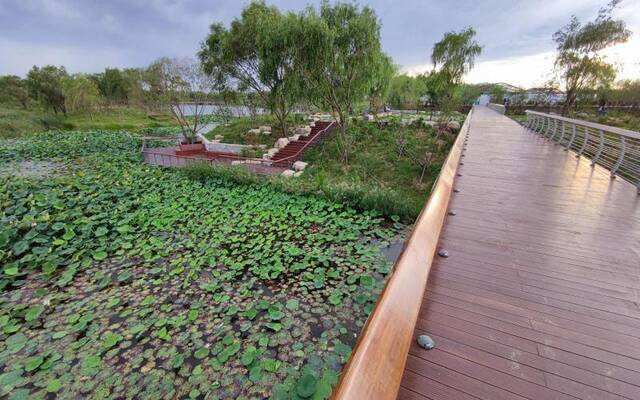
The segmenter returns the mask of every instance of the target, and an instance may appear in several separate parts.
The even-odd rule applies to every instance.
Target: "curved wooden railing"
[[[333,394],[334,399],[344,400],[369,399],[391,400],[396,398],[401,382],[408,353],[413,337],[414,328],[419,314],[431,266],[447,210],[455,176],[465,139],[468,134],[470,117],[473,112],[473,108],[469,113],[451,150],[442,168],[431,195],[416,221],[414,229],[395,265],[393,272],[368,319],[349,360],[342,373],[340,381]]]
[[[620,128],[587,121],[569,118],[553,114],[548,114],[535,111],[526,110],[527,120],[524,124],[525,128],[539,134],[552,141],[563,146],[567,150],[574,150],[577,157],[583,156],[591,160],[592,165],[598,164],[610,171],[611,177],[619,176],[636,185],[640,193],[640,132]]]

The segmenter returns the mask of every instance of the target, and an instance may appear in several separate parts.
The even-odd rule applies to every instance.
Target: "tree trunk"
[[[563,116],[567,116],[571,107],[575,101],[575,92],[572,90],[567,90],[567,92],[565,102],[562,109],[562,114]]]

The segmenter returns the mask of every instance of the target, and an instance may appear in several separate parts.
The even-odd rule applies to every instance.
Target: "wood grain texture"
[[[334,399],[350,400],[357,399],[395,399],[398,393],[405,365],[411,344],[414,340],[413,334],[442,225],[445,218],[455,176],[458,166],[469,121],[473,112],[472,110],[467,117],[443,167],[430,197],[417,220],[413,231],[396,263],[392,274],[365,326],[352,353],[349,361],[343,370],[340,381],[333,394]],[[409,397],[417,394],[406,392]]]
[[[611,180],[609,172],[598,166],[592,168],[590,162],[524,129],[513,121],[486,108],[476,107],[470,120],[469,140],[454,185],[461,192],[452,194],[449,207],[457,213],[445,219],[437,247],[449,250],[449,258],[437,258],[433,261],[412,339],[421,334],[432,335],[437,345],[433,351],[424,351],[412,342],[398,398],[434,400],[456,398],[496,399],[500,398],[553,399],[640,399],[640,198],[634,185],[619,179]]]

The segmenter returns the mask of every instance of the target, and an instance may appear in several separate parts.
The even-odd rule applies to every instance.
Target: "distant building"
[[[566,98],[566,94],[564,92],[547,88],[532,88],[526,90],[503,82],[498,83],[484,83],[477,85],[482,89],[482,93],[476,102],[478,104],[483,104],[488,102],[487,98],[491,99],[492,93],[495,93],[495,87],[499,86],[504,93],[501,104],[545,104],[552,105],[564,102]]]
[[[562,91],[546,88],[532,88],[527,90],[524,94],[523,102],[529,104],[556,104],[564,102],[566,99],[566,94]]]

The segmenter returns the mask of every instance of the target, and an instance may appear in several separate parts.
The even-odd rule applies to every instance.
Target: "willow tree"
[[[626,42],[631,34],[624,21],[613,19],[612,13],[621,0],[613,0],[600,10],[596,19],[583,25],[574,15],[568,24],[556,32],[553,36],[557,46],[557,54],[554,66],[566,91],[566,98],[563,109],[563,115],[567,114],[569,110],[576,102],[578,96],[586,90],[610,85],[615,79],[616,71],[613,65],[607,62],[601,51],[611,46]]]
[[[371,68],[374,70],[374,73],[368,95],[369,101],[369,109],[375,114],[382,108],[383,108],[389,94],[391,85],[391,81],[396,70],[396,68],[393,63],[391,57],[383,54]]]
[[[411,76],[404,74],[400,74],[392,77],[390,85],[389,94],[388,98],[393,107],[401,109],[411,108],[415,107],[417,110],[421,105],[421,97],[427,93],[425,85],[425,80],[423,76]]]
[[[287,118],[300,96],[300,83],[294,67],[294,56],[296,47],[295,26],[298,21],[295,15],[283,15],[277,8],[266,6],[263,1],[254,1],[244,8],[239,19],[234,19],[228,29],[220,23],[211,25],[210,32],[198,54],[205,71],[219,82],[236,82],[257,94],[277,119],[283,134],[287,135]]]
[[[432,51],[431,58],[435,68],[442,75],[444,82],[450,85],[456,85],[461,84],[464,75],[474,67],[475,58],[481,54],[482,48],[474,39],[476,33],[473,28],[469,27],[459,32],[449,32],[444,35],[443,39],[435,44]]]
[[[444,130],[448,124],[453,111],[462,105],[462,93],[460,89],[464,75],[472,69],[476,58],[482,53],[482,48],[474,39],[476,33],[473,28],[469,27],[458,32],[446,32],[443,39],[434,45],[431,56],[434,67],[433,71],[425,77],[426,85],[430,96],[439,107],[441,111],[439,122],[440,130]]]
[[[311,101],[319,107],[328,107],[336,117],[340,126],[339,143],[343,161],[347,160],[350,139],[345,135],[349,114],[353,112],[353,104],[365,99],[374,84],[378,70],[372,67],[378,64],[384,55],[381,50],[380,41],[380,24],[374,11],[368,7],[362,7],[349,3],[336,3],[332,5],[325,1],[318,10],[310,7],[301,15],[297,25],[296,43],[297,55],[296,65]]]

